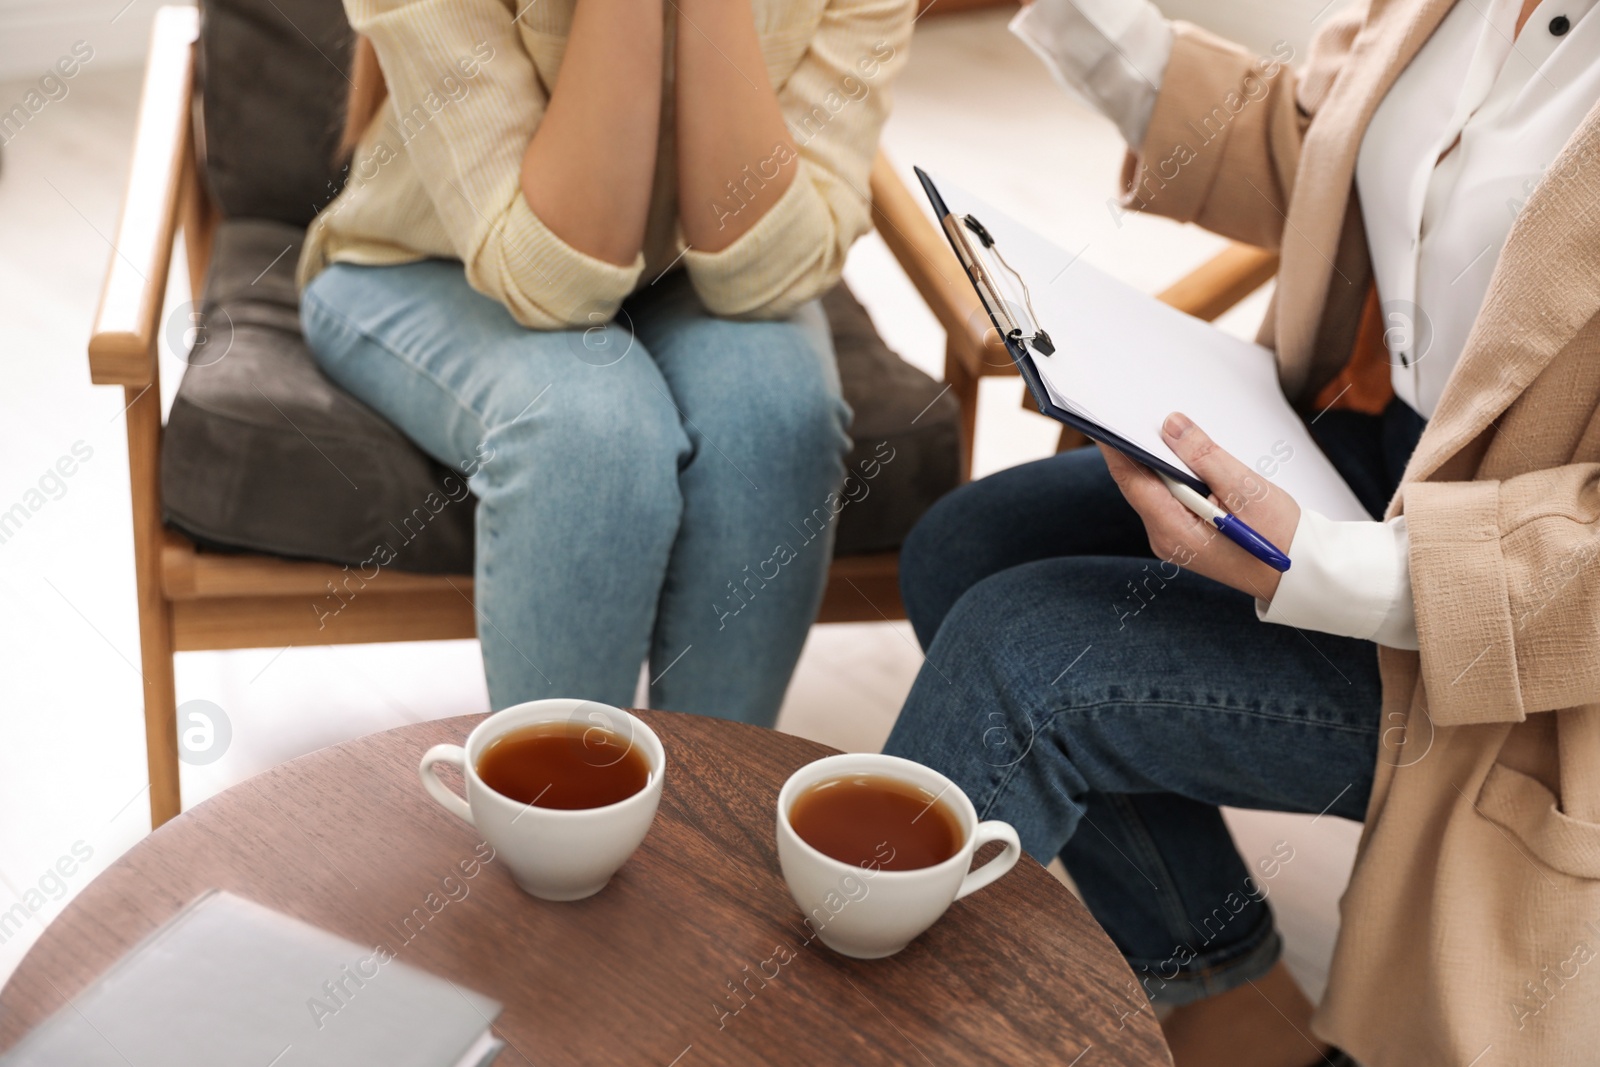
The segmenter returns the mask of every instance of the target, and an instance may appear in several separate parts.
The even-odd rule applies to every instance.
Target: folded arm
[[[797,159],[797,147],[785,123],[778,96],[769,81],[749,0],[677,0],[677,48],[675,78],[679,212],[684,240],[692,248],[713,254],[728,247],[767,214],[792,184],[797,167],[784,165],[779,161]],[[730,183],[740,194],[730,200]]]
[[[689,248],[684,259],[696,290],[710,311],[729,316],[778,318],[838,283],[848,249],[871,225],[868,180],[880,132],[888,111],[888,86],[903,63],[910,34],[912,0],[830,0],[799,63],[782,85],[772,90],[766,65],[745,52],[734,73],[711,43],[750,41],[742,22],[712,27],[692,13],[720,0],[681,0],[680,12],[699,26],[679,22],[681,56],[678,72],[680,211]],[[731,155],[715,139],[734,140],[731,130],[716,126],[719,116],[746,124],[737,141],[746,147]],[[719,86],[731,89],[726,99],[713,100]],[[781,122],[773,123],[772,103]]]
[[[543,116],[524,153],[520,174],[522,192],[533,212],[573,247],[612,264],[628,267],[639,256],[644,240],[657,147],[662,77],[662,0],[584,0],[576,5],[559,73]]]
[[[1142,143],[1125,158],[1120,195],[1125,206],[1196,224],[1231,239],[1270,249],[1279,247],[1304,133],[1314,102],[1303,87],[1322,83],[1318,70],[1328,51],[1339,52],[1344,20],[1322,31],[1312,49],[1311,72],[1298,72],[1288,65],[1293,50],[1284,44],[1274,56],[1260,56],[1187,23],[1173,23],[1173,47]]]
[[[661,16],[630,13],[660,0],[585,0],[579,4],[560,77],[550,99],[544,92],[508,5],[497,0],[345,0],[352,27],[372,40],[390,93],[380,120],[394,124],[393,136],[369,134],[358,153],[380,142],[402,144],[474,288],[503,303],[523,326],[551,329],[609,320],[643,270],[640,252],[659,113]],[[594,136],[593,121],[627,136]]]

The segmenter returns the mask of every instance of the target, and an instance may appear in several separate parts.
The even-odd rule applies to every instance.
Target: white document
[[[1290,494],[1302,505],[1337,521],[1372,519],[1317,444],[1280,389],[1274,353],[1267,348],[1235,338],[1101,272],[959,187],[934,179],[953,216],[974,215],[994,238],[996,249],[979,250],[1025,334],[1034,316],[1057,347],[1052,356],[1029,351],[1052,400],[1059,406],[1117,434],[1183,470],[1189,470],[1164,442],[1159,429],[1167,414],[1181,410],[1229,452]],[[995,250],[1027,285],[1027,299],[1013,274],[996,261]]]

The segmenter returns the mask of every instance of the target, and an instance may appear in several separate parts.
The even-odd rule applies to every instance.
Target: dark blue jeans
[[[927,657],[885,750],[937,768],[964,787],[982,817],[1008,821],[1041,864],[1058,855],[1152,1001],[1181,1005],[1264,975],[1282,952],[1265,893],[1285,854],[1243,861],[1235,847],[1217,805],[1363,818],[1379,751],[1380,686],[1375,648],[1367,642],[1258,622],[1251,597],[1152,557],[1142,524],[1111,481],[1099,452],[1090,447],[1008,470],[958,489],[931,509],[904,546],[901,568],[904,602]],[[1423,422],[1397,400],[1382,417],[1328,411],[1312,426],[1320,443],[1375,516],[1393,492]]]

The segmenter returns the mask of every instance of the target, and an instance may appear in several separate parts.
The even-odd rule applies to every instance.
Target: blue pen
[[[1218,530],[1236,544],[1277,571],[1284,572],[1290,568],[1291,562],[1288,556],[1239,518],[1220,508],[1191,488],[1162,473],[1158,472],[1174,497],[1200,518],[1214,524]]]

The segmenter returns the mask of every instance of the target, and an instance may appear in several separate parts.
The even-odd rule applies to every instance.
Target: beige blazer
[[[1600,317],[1600,113],[1594,108],[1519,210],[1468,343],[1387,512],[1406,515],[1421,651],[1377,650],[1383,680],[1382,741],[1355,872],[1346,895],[1329,989],[1313,1025],[1370,1067],[1600,1064]],[[1453,4],[1453,0],[1361,0],[1321,31],[1307,56],[1279,65],[1182,23],[1145,142],[1124,169],[1126,203],[1282,251],[1277,290],[1260,339],[1276,350],[1285,393],[1304,406],[1348,359],[1372,273],[1352,174],[1363,132],[1381,98]]]

